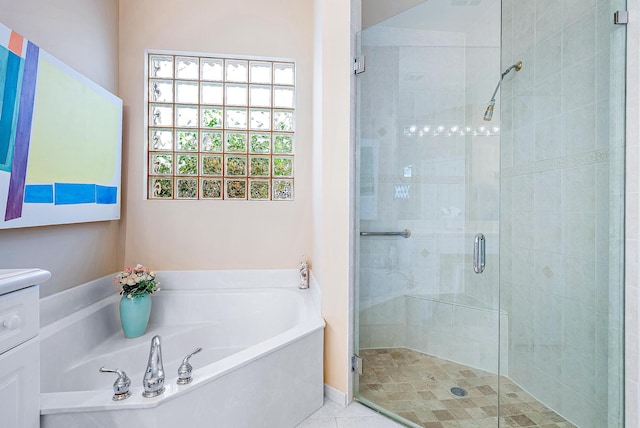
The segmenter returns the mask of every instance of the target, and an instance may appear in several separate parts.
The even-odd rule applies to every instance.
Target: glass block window
[[[148,161],[147,199],[292,200],[294,195],[295,104],[295,63],[286,61],[228,58],[220,56],[209,56],[150,53],[148,57],[147,147]]]

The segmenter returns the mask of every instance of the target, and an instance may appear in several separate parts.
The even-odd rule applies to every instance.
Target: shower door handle
[[[485,268],[485,237],[482,233],[478,233],[475,237],[474,242],[473,267],[475,273],[479,274],[483,272]]]

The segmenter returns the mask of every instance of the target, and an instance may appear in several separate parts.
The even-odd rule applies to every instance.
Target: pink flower
[[[137,264],[133,267],[126,267],[113,278],[113,282],[118,285],[120,294],[124,294],[124,288],[126,287],[130,296],[145,293],[153,294],[159,290],[155,281],[155,273],[148,267],[144,266],[141,264]]]

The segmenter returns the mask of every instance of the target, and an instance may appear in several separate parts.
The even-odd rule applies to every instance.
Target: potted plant
[[[113,281],[119,289],[119,294],[122,296],[119,304],[121,322],[124,333],[127,338],[133,338],[138,337],[144,334],[149,320],[151,309],[151,295],[159,290],[159,284],[156,280],[156,274],[147,267],[138,264],[133,268],[127,267],[115,276]]]

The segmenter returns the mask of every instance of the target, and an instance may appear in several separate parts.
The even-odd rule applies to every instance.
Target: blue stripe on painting
[[[55,183],[55,205],[61,205],[96,203],[96,184],[85,184],[63,183]]]
[[[22,59],[12,52],[9,51],[7,60],[2,105],[0,113],[0,169],[10,172],[11,166],[12,140],[15,133],[15,113]]]
[[[117,187],[105,186],[96,185],[96,204],[117,204]]]
[[[53,203],[53,185],[49,184],[43,185],[26,185],[25,190],[24,203]]]

